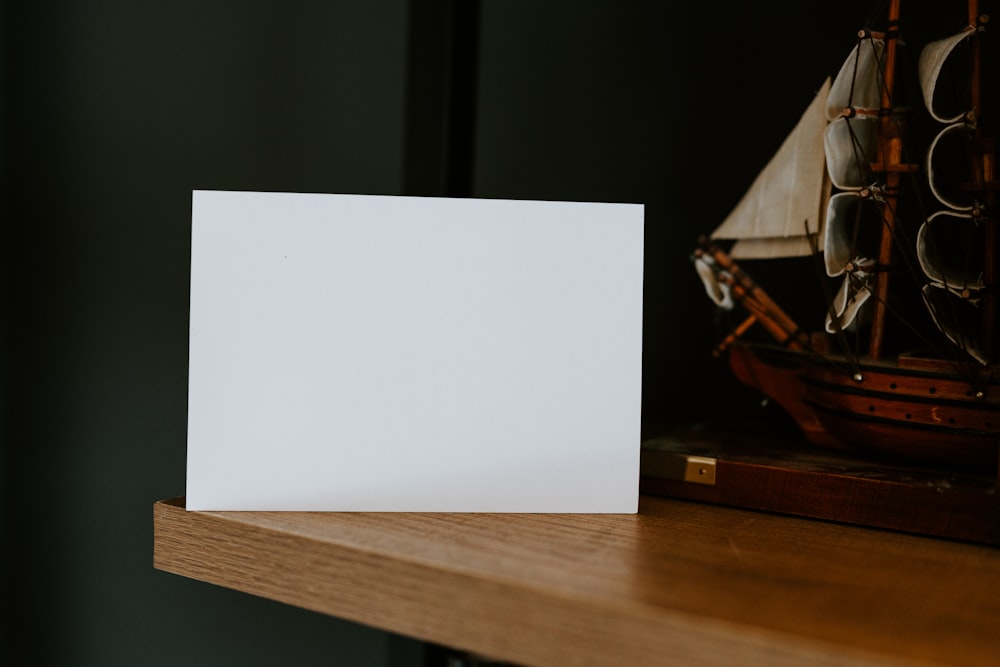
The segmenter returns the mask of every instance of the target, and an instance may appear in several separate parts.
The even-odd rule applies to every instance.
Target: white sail
[[[959,109],[947,115],[939,108],[940,104],[935,98],[935,92],[945,63],[957,46],[977,32],[977,28],[969,25],[961,32],[947,38],[927,44],[922,51],[918,63],[918,74],[926,108],[933,118],[942,123],[948,124],[959,121],[969,109]]]
[[[872,111],[881,107],[881,75],[880,68],[883,61],[884,40],[869,38],[858,43],[845,60],[832,84],[826,107],[827,120],[832,121],[843,116],[845,109]]]
[[[941,332],[953,343],[981,364],[986,365],[988,360],[979,343],[970,332],[978,330],[981,314],[976,304],[967,300],[955,299],[951,292],[939,288],[932,283],[923,287],[922,293],[925,303],[934,322]],[[963,322],[967,326],[959,326]]]
[[[858,190],[871,184],[873,179],[870,164],[875,160],[878,141],[879,122],[876,116],[860,116],[853,118],[838,118],[829,124],[825,134],[825,150],[827,166],[831,181],[836,188],[844,190]]]
[[[827,123],[824,111],[831,81],[827,79],[791,133],[730,214],[711,235],[713,239],[738,240],[729,253],[733,258],[770,258],[804,256],[822,248],[822,215],[829,189],[825,176],[823,138]]]
[[[699,256],[693,260],[697,274],[702,281],[708,296],[717,306],[726,310],[731,310],[735,305],[731,295],[730,286],[721,280],[719,270],[715,261],[706,256]]]
[[[946,143],[956,141],[960,143],[969,141],[967,124],[963,122],[957,122],[947,126],[938,133],[931,144],[927,154],[926,167],[926,175],[929,186],[936,199],[942,204],[956,211],[972,211],[974,202],[967,192],[963,195],[966,201],[958,201],[956,195],[946,192],[942,185],[942,181],[947,177],[954,178],[958,171],[962,177],[969,177],[964,165],[957,167],[952,163],[941,174],[935,167],[937,154],[945,152],[942,148]]]
[[[980,228],[970,214],[940,211],[929,217],[919,229],[916,244],[917,257],[924,274],[935,286],[946,289],[959,298],[971,299],[973,303],[978,302],[979,293],[984,287],[981,249],[985,243]]]
[[[871,296],[871,284],[875,262],[872,258],[856,255],[853,228],[858,224],[871,224],[871,216],[881,216],[873,199],[861,197],[857,192],[841,192],[833,195],[830,199],[826,217],[824,262],[827,275],[831,277],[845,276],[832,305],[832,310],[826,317],[826,331],[836,333],[838,329],[846,329],[853,323],[861,308]]]
[[[867,303],[872,294],[870,285],[873,274],[868,271],[857,270],[848,274],[842,283],[834,299],[832,306],[833,312],[827,315],[825,326],[827,333],[836,333],[840,330],[850,329],[857,319],[863,305]]]
[[[943,126],[931,143],[927,152],[925,173],[929,187],[936,200],[947,208],[929,216],[919,228],[916,243],[916,254],[921,268],[929,282],[923,289],[924,302],[936,326],[946,337],[980,363],[988,363],[979,341],[982,315],[979,307],[984,287],[982,250],[984,243],[982,223],[974,217],[975,195],[964,186],[974,178],[968,171],[968,144],[972,141],[971,130],[975,128],[975,112],[969,100],[961,100],[949,107],[944,90],[964,89],[964,85],[953,81],[948,85],[940,85],[948,71],[945,65],[952,56],[957,60],[962,45],[984,28],[969,26],[959,33],[924,46],[919,59],[918,73],[925,106],[932,117]],[[960,78],[968,72],[968,65],[962,64],[955,71]]]
[[[877,112],[881,105],[882,89],[881,64],[883,60],[884,40],[869,38],[860,41],[846,58],[832,84],[825,115],[830,124],[826,131],[824,142],[828,173],[834,186],[842,190],[856,190],[871,184],[870,164],[876,156],[879,126]]]
[[[859,232],[858,227],[881,227],[881,213],[877,200],[859,195],[862,189],[872,185],[871,162],[875,160],[878,146],[879,121],[877,112],[881,105],[884,40],[869,38],[860,41],[846,58],[832,84],[826,111],[829,124],[824,135],[824,147],[829,178],[835,188],[842,190],[830,198],[826,216],[824,260],[827,276],[843,278],[826,319],[825,327],[829,334],[852,327],[871,296],[877,248],[870,249],[871,257],[865,256],[857,241],[866,235]]]
[[[857,207],[861,205],[861,197],[855,193],[837,193],[831,197],[828,207],[827,216],[827,224],[825,230],[825,243],[824,262],[827,275],[833,277],[841,275],[854,258],[852,253],[853,247],[851,229],[855,220]]]

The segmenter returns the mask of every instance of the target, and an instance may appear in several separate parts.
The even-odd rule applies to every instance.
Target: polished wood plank
[[[391,513],[187,512],[180,498],[154,504],[154,566],[159,569],[413,637],[526,665],[693,664],[995,664],[1000,648],[1000,553],[991,547],[643,495],[636,515]]]
[[[643,442],[640,487],[644,493],[750,509],[763,510],[992,545],[1000,547],[1000,497],[995,473],[914,465],[891,459],[811,446],[797,433],[776,434],[769,430],[700,428],[677,430]],[[712,484],[683,482],[673,467],[691,455],[713,459],[715,469]]]

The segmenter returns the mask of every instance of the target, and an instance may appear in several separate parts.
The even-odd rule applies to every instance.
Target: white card
[[[218,191],[193,192],[186,506],[190,510],[396,511],[635,513],[638,505],[642,345],[643,205],[633,204]]]

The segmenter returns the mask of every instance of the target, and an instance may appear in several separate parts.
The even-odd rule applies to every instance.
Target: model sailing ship
[[[986,104],[987,23],[978,1],[910,4],[912,10],[940,12],[939,26],[957,26],[953,33],[931,39],[922,49],[909,41],[900,0],[889,0],[884,25],[859,30],[855,46],[834,78],[825,80],[811,106],[728,218],[697,246],[692,258],[708,293],[719,307],[739,314],[717,348],[738,379],[784,408],[812,444],[941,465],[997,471],[1000,446],[1000,351],[996,263],[1000,262],[993,115],[997,110]],[[814,257],[818,267],[814,300],[824,305],[812,334],[749,276],[750,265],[785,261],[792,257]],[[913,64],[915,85],[906,86],[906,67]],[[803,284],[812,277],[796,275],[790,279]]]

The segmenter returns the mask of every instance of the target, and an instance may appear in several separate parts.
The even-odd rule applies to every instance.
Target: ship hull
[[[932,360],[902,360],[898,363],[864,363],[849,370],[803,352],[738,342],[729,349],[729,363],[737,379],[775,401],[795,420],[806,439],[814,445],[882,455],[939,466],[997,472],[1000,447],[1000,381],[991,380],[976,388],[950,368]]]

